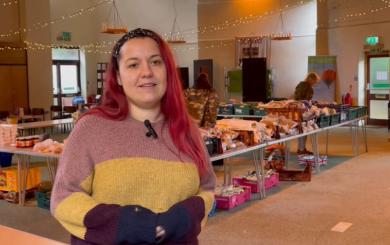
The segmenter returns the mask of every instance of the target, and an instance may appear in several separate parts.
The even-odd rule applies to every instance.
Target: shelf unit
[[[104,62],[101,62],[97,63],[97,95],[103,95],[103,87],[106,74],[107,66],[108,68],[108,63]]]

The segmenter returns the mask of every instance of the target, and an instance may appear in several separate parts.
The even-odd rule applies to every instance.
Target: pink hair
[[[160,53],[165,63],[167,74],[167,87],[166,92],[161,102],[161,110],[168,125],[171,138],[178,149],[192,158],[196,164],[199,172],[202,176],[205,171],[207,166],[205,149],[197,126],[191,120],[186,108],[180,80],[172,53],[165,41],[156,33],[146,30],[156,35],[154,36],[137,36],[131,35],[132,31],[125,35],[131,36],[123,41],[123,36],[115,46],[112,53],[106,76],[104,92],[101,104],[84,115],[92,114],[104,117],[113,120],[123,120],[127,118],[129,111],[127,99],[122,87],[117,84],[117,71],[119,70],[117,61],[120,48],[126,41],[132,38],[142,38],[149,37],[156,41],[159,47]],[[114,56],[115,52],[118,55]]]

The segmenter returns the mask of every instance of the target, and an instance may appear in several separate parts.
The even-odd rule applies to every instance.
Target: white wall
[[[44,50],[28,50],[27,54],[28,58],[28,79],[30,107],[46,108],[44,109],[49,112],[50,105],[52,104],[52,74],[51,49],[46,49]],[[33,24],[50,19],[50,0],[42,0],[40,1],[25,1],[24,9],[25,13],[22,17],[22,23],[29,28],[33,27]],[[31,42],[49,44],[51,43],[50,32],[50,28],[44,28],[25,33],[25,40]]]
[[[235,27],[231,25],[227,29],[220,31],[212,31],[200,34],[200,47],[204,45],[208,46],[213,42],[226,41],[226,47],[217,47],[213,49],[199,49],[199,58],[212,58],[214,61],[214,81],[215,87],[221,97],[224,93],[224,69],[234,69],[235,51],[234,37],[258,36],[276,33],[290,33],[294,36],[292,40],[284,41],[272,41],[271,48],[271,67],[274,72],[274,86],[273,97],[289,97],[293,94],[295,87],[306,75],[308,66],[307,63],[308,56],[315,55],[316,49],[316,40],[315,36],[317,19],[316,1],[309,1],[294,7],[290,7],[284,11],[282,16],[283,24],[279,13],[265,14],[280,9],[280,1],[273,0],[257,1],[245,0],[241,1],[227,0],[223,1],[201,0],[198,7],[199,17],[199,27],[208,26],[223,23],[227,20],[230,21],[251,15],[256,16],[265,16],[261,20],[257,20],[252,23],[240,24]],[[282,6],[288,5],[292,6],[298,2],[293,0],[283,0]]]
[[[69,45],[82,46],[96,42],[98,33],[95,30],[95,26],[98,24],[96,20],[96,12],[100,9],[104,9],[110,6],[110,4],[104,4],[96,8],[95,11],[86,11],[81,15],[70,18],[68,16],[82,9],[86,9],[98,2],[94,0],[84,0],[72,1],[72,5],[68,3],[71,1],[57,0],[50,0],[50,7],[51,19],[56,19],[65,16],[64,20],[51,25],[51,43],[59,46],[64,45]],[[96,94],[96,72],[97,54],[93,52],[85,52],[82,48],[81,51],[81,83],[82,95],[85,97],[91,94]],[[71,32],[71,41],[58,41],[56,37],[63,32]]]
[[[10,31],[17,31],[19,26],[19,24],[18,5],[13,2],[12,1],[12,5],[6,6],[0,5],[0,15],[1,17],[0,34],[8,35]],[[4,36],[0,37],[0,42],[5,42],[20,41],[20,39],[19,35],[12,35],[8,36]]]
[[[173,0],[133,0],[131,1],[117,1],[117,4],[121,18],[124,24],[131,30],[139,27],[154,30],[164,37],[168,37],[169,32],[171,31],[174,18],[174,13]],[[192,29],[197,27],[197,0],[175,0],[177,12],[177,22],[181,31]],[[184,52],[180,51],[180,50],[190,45],[188,43],[193,43],[197,41],[197,34],[184,37],[187,43],[187,44],[174,44],[170,46],[173,49],[176,60],[178,66],[189,67],[191,82],[193,77],[192,73],[193,69],[193,60],[197,58],[197,45],[191,45],[195,49]],[[99,32],[101,26],[100,23],[109,20],[107,17],[109,12],[109,8],[100,8],[98,12],[96,32]],[[98,38],[99,42],[106,41],[117,41],[122,35],[98,34]],[[109,59],[109,54],[104,55],[98,55],[98,62],[107,62]],[[105,51],[111,51],[112,44]]]
[[[70,15],[81,9],[85,9],[99,2],[95,0],[43,0],[39,1],[21,0],[22,12],[20,16],[22,20],[22,26],[30,27],[37,22],[43,23],[64,16],[64,20],[50,24],[45,28],[40,28],[25,34],[27,41],[48,45],[75,45],[100,44],[107,43],[106,47],[99,49],[94,48],[85,50],[85,64],[81,66],[86,71],[86,76],[81,76],[83,96],[96,93],[96,72],[97,62],[108,62],[108,54],[103,54],[99,52],[110,52],[114,44],[109,41],[116,41],[121,35],[100,34],[102,22],[106,22],[113,4],[109,3],[96,7],[94,11],[85,11],[82,15],[69,18]],[[167,34],[171,30],[174,16],[173,1],[167,0],[134,0],[130,1],[116,1],[123,23],[130,29],[141,27],[153,29],[161,34]],[[28,71],[30,102],[30,107],[42,107],[49,111],[52,100],[52,90],[51,51],[47,47],[44,51],[28,51]],[[183,1],[175,0],[178,14],[178,23],[181,30],[197,28],[197,0],[189,0]],[[197,58],[197,48],[189,52],[183,53],[179,51],[175,52],[178,66],[188,66],[192,72],[193,60]],[[18,15],[17,9],[3,15],[7,20],[2,22],[0,30],[17,29]],[[63,31],[71,32],[72,38],[70,42],[57,41],[57,35]],[[197,35],[186,37],[187,42],[196,43]],[[194,77],[190,73],[190,78]]]
[[[385,49],[390,49],[390,23],[388,19],[390,12],[388,7],[378,11],[375,10],[387,5],[381,1],[360,0],[358,5],[355,1],[328,0],[329,16],[329,51],[330,55],[337,55],[337,64],[339,84],[338,91],[338,97],[343,93],[347,92],[351,83],[352,85],[352,95],[354,104],[364,105],[364,95],[365,73],[361,70],[365,67],[361,63],[364,62],[364,52],[363,47],[365,37],[375,35],[383,37],[384,45]],[[357,14],[357,17],[342,18],[351,14]],[[335,19],[340,19],[336,23]]]

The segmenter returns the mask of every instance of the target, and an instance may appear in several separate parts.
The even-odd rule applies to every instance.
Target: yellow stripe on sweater
[[[174,204],[197,194],[199,190],[199,176],[197,168],[194,164],[190,163],[167,161],[145,158],[124,158],[105,161],[95,166],[95,170],[92,189],[92,196],[98,202],[110,203],[124,205],[136,204],[147,208],[157,213],[164,212],[168,210]]]
[[[84,224],[84,219],[86,214],[92,209],[98,205],[98,203],[85,193],[79,192],[75,192],[69,196],[61,202],[58,205],[55,211],[55,216],[66,229],[71,233],[79,238],[84,239],[85,233],[86,233],[86,229],[83,224]]]

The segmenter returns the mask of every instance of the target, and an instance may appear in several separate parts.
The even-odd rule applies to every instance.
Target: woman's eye
[[[137,68],[138,66],[138,64],[136,63],[132,64],[130,64],[129,63],[128,68]]]
[[[163,63],[162,60],[158,59],[159,60],[152,60],[152,62],[150,62],[154,65],[161,65]]]

